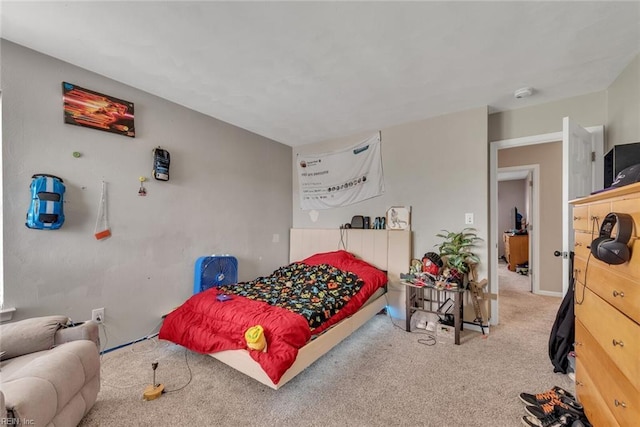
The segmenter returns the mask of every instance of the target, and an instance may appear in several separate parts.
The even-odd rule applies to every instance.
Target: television
[[[640,163],[640,142],[635,143],[621,144],[613,147],[604,157],[604,189],[610,187],[620,171],[630,166]]]
[[[522,216],[518,211],[517,207],[514,207],[514,230],[518,231],[522,229]]]

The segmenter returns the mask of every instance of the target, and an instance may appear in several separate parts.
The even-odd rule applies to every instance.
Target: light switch
[[[279,243],[280,241],[280,235],[278,234],[273,234],[272,241],[274,243]]]

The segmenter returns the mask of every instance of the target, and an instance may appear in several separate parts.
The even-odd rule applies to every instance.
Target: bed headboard
[[[405,303],[403,286],[398,284],[400,277],[400,273],[407,273],[411,262],[411,232],[403,230],[341,229],[290,229],[290,262],[301,260],[316,253],[334,251],[343,249],[370,263],[380,269],[387,271],[389,280],[388,297],[392,317],[404,319],[404,309]]]

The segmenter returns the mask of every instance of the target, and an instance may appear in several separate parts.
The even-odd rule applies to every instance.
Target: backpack
[[[30,186],[31,198],[31,203],[26,216],[26,227],[34,229],[58,229],[63,225],[65,218],[63,211],[64,195],[66,189],[62,179],[53,175],[43,174],[36,174],[32,176],[32,181]]]

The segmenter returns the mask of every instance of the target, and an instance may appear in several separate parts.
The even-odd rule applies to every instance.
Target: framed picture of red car
[[[77,86],[71,83],[63,82],[64,119],[65,123],[96,129],[131,137],[135,137],[134,114],[134,104],[130,102]]]

